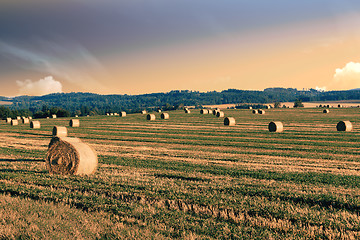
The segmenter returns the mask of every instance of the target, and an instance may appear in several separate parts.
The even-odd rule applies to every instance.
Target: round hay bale
[[[212,114],[216,116],[217,114],[220,110],[214,109],[213,111],[212,109]]]
[[[6,121],[6,123],[11,123],[12,118],[11,120],[11,118],[7,118]]]
[[[114,114],[115,113],[110,113],[110,116],[113,116]]]
[[[40,129],[41,125],[39,121],[31,121],[30,124],[30,128],[35,129]]]
[[[161,115],[161,119],[169,119],[169,114],[167,113],[162,113]]]
[[[217,117],[224,117],[224,112],[220,111],[219,110],[216,114]]]
[[[282,132],[283,130],[283,126],[282,122],[278,121],[274,121],[276,122],[270,122],[268,126],[269,131],[272,132]]]
[[[54,126],[53,128],[52,135],[55,137],[67,137],[67,128],[63,126]]]
[[[54,114],[55,115],[52,115],[53,120],[54,119],[58,117]]]
[[[141,111],[141,114],[147,114],[147,112],[148,111],[145,110]]]
[[[337,127],[336,125],[337,131],[352,131],[353,127],[351,122],[349,121],[340,121],[339,123],[338,121]]]
[[[16,120],[21,120],[21,118],[22,117],[18,116],[17,115]]]
[[[121,116],[119,117],[125,117],[126,116],[126,112],[125,111],[121,111],[119,115]]]
[[[157,112],[160,113],[162,112],[161,109],[158,109]]]
[[[201,109],[200,112],[200,114],[208,114],[209,113],[208,109]]]
[[[79,127],[80,126],[80,122],[79,119],[71,119],[69,122],[69,126],[72,127]]]
[[[107,116],[110,116],[110,113],[106,113]]]
[[[147,120],[152,121],[156,119],[155,115],[153,114],[148,114],[147,116]]]
[[[29,123],[29,119],[27,118],[22,118],[22,123],[25,124]]]
[[[75,175],[88,175],[93,173],[97,170],[98,161],[96,152],[88,145],[80,140],[79,138],[60,137],[54,137],[50,142],[46,157],[46,165],[48,170],[50,174]]]
[[[247,108],[251,110],[252,108],[252,106],[250,106]]]
[[[342,108],[342,105],[340,104],[338,104],[338,108]]]
[[[236,122],[234,118],[232,117],[228,117],[224,118],[224,125],[229,126],[234,126]]]
[[[326,114],[329,113],[329,109],[324,109],[323,112],[324,113]]]
[[[78,115],[75,115],[76,118],[78,118]]]
[[[254,114],[258,114],[258,110],[255,109],[251,112]]]
[[[270,109],[271,108],[268,104],[266,107],[266,109]]]
[[[192,112],[188,109],[186,109],[184,110],[186,114],[190,114]]]
[[[11,126],[19,125],[18,124],[18,120],[12,119],[11,122]]]
[[[32,117],[30,116],[27,118],[30,120],[32,120]]]
[[[265,111],[261,109],[258,109],[258,113],[261,114],[265,114]]]

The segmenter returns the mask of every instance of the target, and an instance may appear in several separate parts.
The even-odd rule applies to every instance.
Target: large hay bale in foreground
[[[87,175],[91,174],[95,172],[98,164],[97,154],[90,146],[83,142],[79,138],[59,137],[53,137],[49,145],[46,157],[46,165],[48,170],[50,174],[75,175]]]
[[[208,114],[209,113],[208,109],[201,109],[200,112],[200,114]]]
[[[30,124],[30,128],[35,129],[40,129],[41,125],[39,121],[31,121]]]
[[[232,117],[226,117],[224,120],[224,125],[229,126],[234,126],[236,122],[234,118]]]
[[[217,111],[216,116],[219,117],[224,117],[224,112],[220,111]]]
[[[52,133],[53,137],[67,137],[67,128],[63,126],[54,126],[53,129]]]
[[[282,122],[278,121],[274,121],[276,122],[270,122],[268,126],[269,131],[272,132],[282,132],[283,130],[283,126]]]
[[[329,113],[329,109],[324,109],[323,112],[324,113],[326,114]]]
[[[27,118],[22,118],[22,123],[25,124],[29,123],[29,119]]]
[[[121,117],[125,117],[126,116],[126,112],[125,111],[121,111],[119,115]]]
[[[147,116],[147,120],[152,121],[156,119],[155,115],[153,114],[148,114]]]
[[[72,127],[80,127],[80,123],[79,119],[71,119],[69,122],[69,126]]]
[[[161,115],[161,119],[169,119],[169,114],[167,113],[162,113]]]
[[[337,127],[336,125],[337,131],[352,131],[353,127],[351,122],[349,121],[340,121],[339,123],[338,121]]]
[[[18,120],[12,119],[11,122],[12,127],[13,126],[18,125]]]

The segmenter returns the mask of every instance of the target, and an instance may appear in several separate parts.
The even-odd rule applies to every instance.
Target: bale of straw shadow
[[[270,122],[268,126],[269,131],[272,132],[283,132],[283,126],[282,122],[278,121],[274,121],[276,122]]]
[[[67,137],[67,128],[63,126],[54,126],[53,129],[52,133],[53,137]]]
[[[72,127],[80,127],[80,120],[78,119],[71,119],[69,122],[69,126]]]
[[[30,128],[35,129],[40,129],[41,125],[39,121],[31,121],[30,124]]]
[[[161,119],[169,119],[169,114],[167,113],[162,113],[161,115]]]
[[[147,116],[147,120],[152,121],[156,119],[155,115],[153,114],[148,114]]]
[[[96,171],[98,163],[97,153],[87,144],[83,142],[78,138],[62,137],[53,137],[49,145],[46,157],[46,166],[50,174],[73,175],[88,175],[93,173]]]
[[[337,131],[352,131],[353,127],[351,122],[349,121],[340,121],[339,123],[338,121],[337,127],[336,125]]]
[[[224,125],[229,126],[234,126],[236,123],[235,119],[232,117],[228,117],[224,118]]]

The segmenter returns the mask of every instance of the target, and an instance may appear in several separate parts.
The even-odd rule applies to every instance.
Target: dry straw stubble
[[[53,137],[49,145],[49,148],[46,157],[46,164],[47,168],[51,174],[74,175],[87,175],[91,174],[95,172],[98,164],[97,154],[90,146],[83,142],[79,138],[59,137]]]

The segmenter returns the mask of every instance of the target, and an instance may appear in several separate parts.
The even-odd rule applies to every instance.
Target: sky
[[[33,95],[42,95],[55,92],[90,92],[102,94],[139,94],[172,91],[170,90],[219,91],[231,88],[249,90],[261,90],[271,87],[298,88],[316,88],[330,90],[346,90],[360,87],[360,0],[304,0],[300,1],[280,0],[80,0],[1,0],[0,5],[0,96]]]

